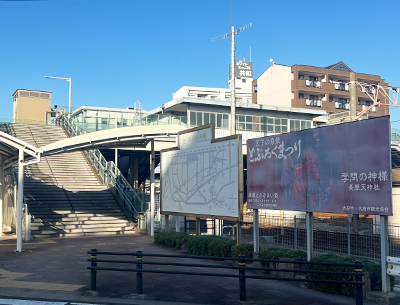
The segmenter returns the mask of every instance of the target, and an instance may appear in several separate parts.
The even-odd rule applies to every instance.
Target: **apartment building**
[[[310,109],[319,109],[324,110],[329,114],[346,111],[350,111],[350,93],[349,88],[350,76],[350,72],[354,72],[343,61],[324,68],[311,66],[301,65],[286,66],[273,63],[259,78],[253,81],[253,86],[252,101],[257,104]],[[356,95],[357,101],[357,113],[372,105],[374,98],[387,103],[387,97],[376,89],[376,85],[387,85],[384,79],[377,75],[359,73],[355,73],[356,82],[364,84],[364,87],[358,86]],[[368,115],[372,117],[380,116],[389,114],[389,106],[381,106],[370,108]]]

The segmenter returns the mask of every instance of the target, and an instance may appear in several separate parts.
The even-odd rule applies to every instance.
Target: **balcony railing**
[[[322,101],[317,99],[306,99],[306,105],[308,106],[321,107],[322,103]]]
[[[349,110],[349,103],[341,102],[335,102],[335,108],[338,109],[342,109]]]
[[[306,86],[311,87],[315,87],[319,88],[321,87],[321,83],[320,81],[316,81],[306,80]]]
[[[338,90],[345,91],[349,91],[349,85],[344,83],[335,83],[335,89]]]
[[[375,88],[367,86],[362,88],[362,92],[370,94],[373,94],[375,92]]]

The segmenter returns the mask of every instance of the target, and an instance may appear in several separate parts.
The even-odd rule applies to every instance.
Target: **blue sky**
[[[122,108],[133,107],[136,100],[142,101],[142,109],[150,110],[172,99],[172,94],[183,86],[228,87],[228,68],[230,61],[230,39],[212,42],[212,38],[230,32],[230,0],[172,0],[168,1],[102,0],[0,1],[0,100],[2,111],[0,118],[12,117],[12,95],[17,88],[49,91],[53,92],[53,105],[68,105],[68,81],[43,79],[45,75],[72,78],[72,102],[74,107],[85,106],[97,106]],[[239,34],[236,39],[236,59],[250,59],[250,48],[255,77],[260,76],[270,65],[269,59],[273,58],[276,63],[287,65],[301,64],[323,67],[342,61],[356,72],[381,75],[391,86],[400,87],[400,47],[398,17],[400,0],[385,1],[379,4],[375,1],[300,1],[232,0],[232,24],[237,28],[253,23],[252,27]],[[400,109],[391,108],[392,121],[400,120]],[[393,126],[400,128],[400,121]]]

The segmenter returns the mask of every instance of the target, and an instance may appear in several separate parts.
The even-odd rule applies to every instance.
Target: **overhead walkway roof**
[[[54,155],[60,153],[83,150],[107,148],[144,148],[153,139],[172,139],[179,132],[187,128],[176,125],[152,125],[145,126],[126,127],[115,129],[111,129],[94,132],[62,140],[37,148],[6,133],[0,131],[0,156],[4,157],[4,163],[6,167],[14,163],[18,160],[18,152],[21,147],[27,159],[34,157]]]

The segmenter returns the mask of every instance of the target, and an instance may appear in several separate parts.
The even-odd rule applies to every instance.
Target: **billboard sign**
[[[256,209],[294,210],[298,211],[380,215],[392,215],[392,198],[390,134],[389,116],[341,124],[248,140],[247,145],[247,183],[248,207]]]
[[[252,62],[236,61],[235,64],[235,78],[253,78],[253,64]],[[231,65],[229,65],[229,79],[231,79]]]
[[[241,197],[243,193],[243,183],[241,179],[243,168],[241,160],[242,156],[240,134],[224,138],[214,139],[214,125],[206,125],[181,132],[178,137],[178,148],[161,150],[161,213],[165,214],[204,217],[238,220],[240,218],[242,201]]]

